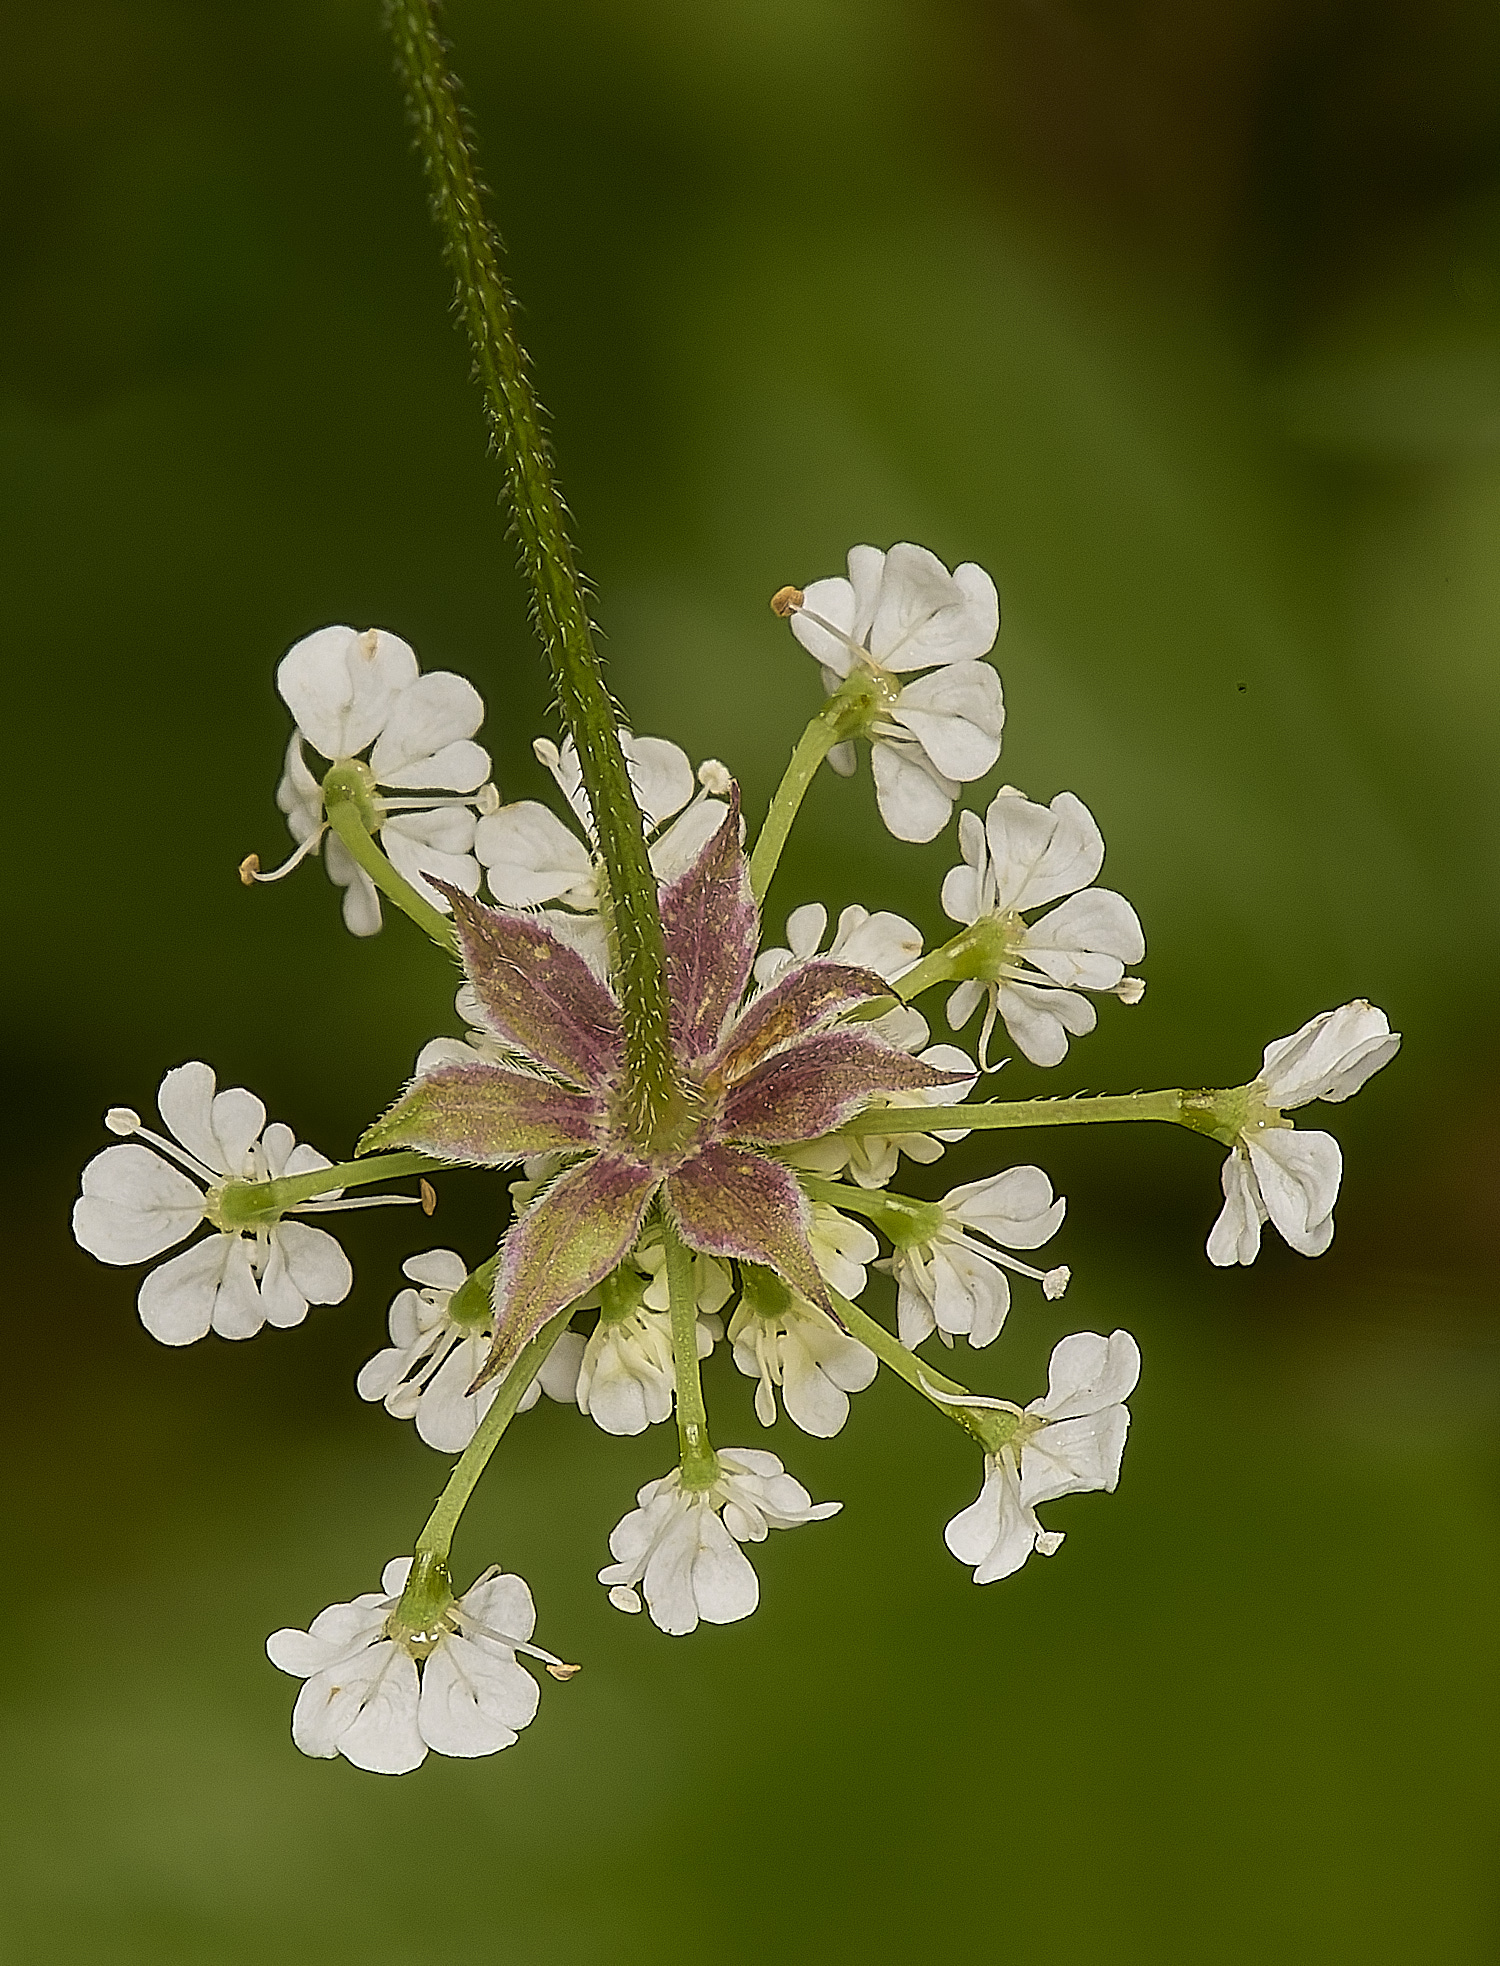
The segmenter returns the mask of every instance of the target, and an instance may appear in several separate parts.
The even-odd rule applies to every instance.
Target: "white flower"
[[[1347,1099],[1396,1054],[1402,1036],[1391,1031],[1385,1014],[1362,999],[1314,1017],[1294,1034],[1265,1047],[1261,1072],[1247,1089],[1245,1121],[1221,1174],[1226,1202],[1209,1236],[1206,1253],[1217,1267],[1252,1263],[1259,1252],[1262,1222],[1269,1219],[1291,1248],[1308,1257],[1323,1253],[1333,1239],[1333,1211],[1341,1181],[1342,1157],[1338,1142],[1326,1132],[1296,1129],[1280,1115],[1317,1099],[1337,1104]]]
[[[934,1205],[942,1214],[942,1226],[936,1233],[896,1249],[889,1266],[898,1283],[898,1329],[903,1344],[912,1349],[936,1328],[945,1342],[962,1333],[974,1347],[988,1346],[1001,1331],[1011,1303],[1007,1269],[1040,1282],[1049,1301],[1062,1296],[1071,1275],[1065,1265],[1043,1273],[1005,1253],[1006,1249],[1034,1249],[1049,1240],[1061,1224],[1067,1204],[1054,1196],[1050,1181],[1041,1169],[1027,1164],[956,1189]]]
[[[780,1387],[787,1416],[804,1431],[819,1438],[832,1438],[843,1426],[849,1414],[848,1393],[865,1390],[876,1376],[878,1361],[865,1345],[835,1327],[823,1311],[799,1297],[768,1272],[753,1279],[747,1269],[742,1278],[743,1298],[728,1327],[736,1366],[746,1376],[758,1380],[754,1409],[763,1426],[772,1426],[776,1417],[775,1387]]]
[[[1092,1032],[1098,1019],[1094,1007],[1078,990],[1113,993],[1127,1003],[1139,1002],[1145,984],[1125,975],[1126,965],[1142,958],[1146,945],[1137,914],[1120,894],[1091,886],[1103,863],[1104,841],[1090,812],[1072,793],[1059,793],[1048,806],[1036,805],[1008,786],[993,799],[984,821],[965,811],[959,829],[963,864],[949,871],[942,886],[942,904],[951,919],[968,925],[974,973],[956,986],[947,1004],[950,1026],[961,1029],[984,999],[989,998],[978,1052],[986,1070],[989,1038],[998,1012],[1019,1049],[1036,1065],[1053,1066],[1065,1057],[1070,1037]],[[1070,899],[1030,924],[1023,915],[1065,895]]]
[[[582,838],[539,801],[523,801],[504,806],[479,821],[474,844],[492,894],[503,907],[537,909],[552,901],[575,915],[593,916],[599,910],[600,870],[593,842],[592,816],[572,738],[560,750],[548,740],[537,739],[532,749],[558,784],[582,831]],[[728,789],[724,767],[712,759],[699,768],[698,781],[706,790],[695,799],[695,777],[686,753],[667,739],[635,736],[623,729],[619,735],[636,798],[646,819],[651,864],[659,880],[668,881],[683,871],[722,823],[727,807],[707,792]]]
[[[610,1602],[620,1610],[639,1612],[642,1590],[652,1618],[661,1630],[676,1635],[692,1632],[701,1620],[722,1625],[751,1615],[759,1601],[759,1579],[738,1544],[765,1539],[769,1531],[829,1518],[843,1506],[839,1502],[812,1504],[807,1490],[787,1472],[774,1454],[740,1447],[718,1451],[718,1477],[710,1489],[684,1490],[678,1469],[638,1490],[637,1508],[626,1515],[610,1535],[610,1549],[617,1561],[599,1572],[599,1581],[609,1587]]]
[[[974,1583],[986,1584],[1017,1571],[1033,1550],[1050,1557],[1064,1540],[1061,1532],[1044,1530],[1035,1513],[1036,1507],[1066,1494],[1116,1488],[1130,1417],[1124,1403],[1139,1378],[1140,1352],[1131,1334],[1117,1329],[1108,1339],[1089,1331],[1064,1338],[1051,1353],[1048,1393],[1020,1412],[1016,1433],[996,1453],[985,1455],[985,1477],[979,1499],[950,1521],[944,1533],[947,1546],[960,1561],[974,1566]],[[975,1403],[1001,1407],[1007,1403],[986,1401]]]
[[[826,1203],[814,1202],[808,1234],[808,1243],[819,1271],[834,1290],[850,1300],[857,1298],[865,1288],[867,1267],[879,1254],[879,1241],[863,1223],[853,1220]]]
[[[670,1329],[670,1296],[661,1235],[650,1231],[625,1264],[602,1285],[600,1317],[583,1350],[576,1388],[577,1403],[605,1432],[631,1437],[670,1417],[675,1400],[675,1378]],[[723,1331],[717,1314],[732,1293],[733,1284],[726,1264],[700,1253],[692,1261],[697,1310],[696,1345],[698,1359],[707,1359]]]
[[[946,824],[960,784],[980,777],[993,766],[1000,753],[1004,711],[1000,678],[982,658],[992,649],[999,627],[999,601],[990,576],[971,562],[949,570],[926,548],[903,542],[886,551],[858,545],[848,553],[848,578],[819,579],[786,604],[794,634],[820,664],[829,693],[855,670],[878,684],[881,702],[878,718],[869,729],[878,806],[888,829],[901,840],[930,841]],[[845,775],[854,769],[853,745],[840,745],[828,761]],[[931,672],[904,684],[900,677],[921,670]]]
[[[815,958],[868,969],[891,982],[920,960],[923,944],[921,932],[902,917],[885,911],[874,913],[856,905],[843,909],[828,949],[821,948],[828,921],[827,909],[815,902],[795,909],[786,921],[787,947],[770,946],[763,949],[754,962],[755,980],[763,987],[770,987],[794,968]]]
[[[303,1753],[323,1759],[340,1754],[356,1766],[377,1773],[400,1774],[418,1767],[430,1751],[470,1759],[507,1748],[536,1714],[540,1694],[535,1679],[517,1662],[517,1652],[542,1660],[555,1677],[569,1677],[574,1669],[529,1642],[536,1621],[532,1595],[521,1577],[491,1569],[446,1608],[433,1632],[406,1639],[393,1618],[412,1563],[401,1557],[385,1566],[380,1591],[325,1608],[306,1631],[285,1627],[268,1638],[266,1652],[278,1669],[306,1680],[294,1707],[291,1735]]]
[[[458,1453],[467,1447],[503,1385],[504,1373],[471,1394],[468,1390],[489,1357],[493,1328],[492,1305],[487,1291],[481,1317],[461,1323],[450,1314],[454,1296],[469,1279],[464,1261],[452,1250],[436,1249],[406,1259],[401,1268],[418,1288],[403,1289],[391,1303],[388,1322],[391,1345],[374,1355],[359,1372],[355,1386],[362,1399],[382,1402],[393,1418],[414,1419],[419,1437],[438,1451]],[[565,1330],[521,1398],[516,1411],[528,1411],[544,1392],[561,1403],[574,1400],[584,1342],[581,1335]]]
[[[479,867],[472,855],[476,811],[491,811],[495,803],[488,753],[471,739],[484,718],[483,702],[471,684],[452,672],[420,673],[412,648],[388,631],[334,626],[317,631],[296,643],[279,664],[276,687],[297,719],[276,798],[299,850],[279,869],[257,879],[277,879],[322,845],[329,877],[344,890],[344,922],[355,935],[373,935],[382,923],[378,890],[337,837],[327,833],[322,786],[302,756],[304,740],[334,765],[360,760],[374,832],[393,865],[434,906],[446,912],[447,902],[423,877],[429,873],[471,893],[479,887]]]
[[[122,1265],[148,1260],[190,1236],[206,1218],[218,1230],[146,1275],[137,1305],[145,1328],[164,1344],[188,1345],[212,1330],[227,1338],[250,1338],[267,1323],[285,1328],[302,1322],[310,1305],[342,1302],[353,1281],[347,1258],[332,1235],[289,1216],[408,1200],[397,1196],[345,1198],[335,1189],[255,1228],[222,1227],[215,1219],[224,1182],[263,1183],[328,1167],[331,1163],[278,1122],[267,1127],[263,1103],[242,1087],[215,1091],[215,1075],[206,1064],[194,1061],[166,1073],[156,1102],[171,1139],[145,1129],[135,1113],[118,1107],[108,1115],[109,1130],[151,1143],[109,1147],[87,1164],[72,1220],[75,1239],[101,1261]]]

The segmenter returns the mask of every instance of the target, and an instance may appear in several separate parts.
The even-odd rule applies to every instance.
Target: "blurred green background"
[[[69,1241],[66,1215],[106,1104],[148,1106],[164,1067],[201,1056],[337,1155],[451,1016],[451,979],[405,922],[355,944],[320,871],[246,893],[236,861],[279,853],[277,656],[323,622],[384,623],[480,684],[504,796],[546,794],[528,747],[548,711],[372,0],[62,0],[8,11],[0,138],[4,230],[0,434],[12,718],[5,966],[8,1646],[0,1958],[25,1962],[393,1961],[446,1951],[525,1966],[677,1956],[722,1963],[1006,1955],[1153,1963],[1495,1960],[1497,1423],[1496,758],[1500,599],[1500,16],[1481,0],[715,0],[467,0],[451,13],[612,664],[638,728],[729,759],[759,811],[817,691],[814,669],[764,604],[775,587],[838,571],[849,543],[912,538],[996,573],[1010,721],[999,779],[1087,798],[1148,930],[1150,993],[1049,1074],[1009,1067],[1008,1092],[1235,1081],[1314,1011],[1368,993],[1408,1035],[1399,1063],[1333,1119],[1350,1164],[1333,1251],[1308,1265],[1272,1241],[1251,1273],[1208,1269],[1219,1157],[1193,1136],[1118,1129],[1022,1142],[1070,1196],[1065,1303],[1026,1294],[975,1381],[1028,1399],[1061,1332],[1128,1324],[1147,1358],[1121,1492],[1055,1505],[1063,1552],[981,1592],[940,1546],[980,1472],[965,1442],[882,1381],[837,1441],[767,1440],[841,1517],[761,1550],[762,1612],[680,1642],[611,1612],[593,1579],[610,1525],[672,1452],[664,1430],[621,1444],[550,1405],[519,1422],[461,1533],[461,1578],[499,1556],[533,1582],[546,1641],[587,1665],[511,1754],[391,1781],[297,1756],[263,1634],[364,1588],[410,1538],[442,1476],[438,1459],[350,1387],[379,1338],[400,1258],[435,1238],[394,1211],[356,1221],[354,1296],[298,1332],[165,1354],[136,1324],[133,1275],[93,1266]],[[775,901],[898,907],[935,936],[953,836],[913,849],[883,835],[865,775],[819,783]],[[439,1238],[480,1255],[497,1222],[493,1183],[446,1182]],[[721,1439],[759,1440],[744,1382],[721,1354],[707,1372]],[[995,1164],[982,1142],[952,1155],[944,1183]]]

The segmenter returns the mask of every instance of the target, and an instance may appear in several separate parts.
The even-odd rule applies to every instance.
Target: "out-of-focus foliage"
[[[1351,1167],[1334,1250],[1315,1266],[1272,1248],[1249,1275],[1210,1276],[1200,1245],[1217,1203],[1216,1155],[1185,1134],[1026,1140],[1072,1200],[1065,1302],[1024,1301],[976,1380],[1027,1399],[1060,1332],[1128,1323],[1147,1358],[1120,1495],[1059,1505],[1063,1552],[982,1593],[940,1548],[940,1525],[978,1484],[965,1444],[881,1385],[836,1442],[772,1442],[842,1517],[766,1553],[758,1617],[678,1644],[609,1612],[591,1574],[631,1490],[671,1458],[665,1432],[622,1445],[551,1408],[520,1421],[464,1532],[472,1569],[500,1556],[532,1578],[546,1641],[586,1664],[511,1754],[394,1783],[297,1758],[262,1634],[365,1587],[421,1520],[441,1463],[351,1390],[407,1254],[433,1233],[384,1215],[360,1224],[354,1297],[298,1333],[168,1356],[138,1330],[131,1277],[90,1267],[65,1234],[74,1180],[108,1102],[146,1105],[163,1067],[202,1055],[331,1153],[344,1150],[450,1015],[451,979],[403,922],[356,945],[320,872],[247,894],[234,864],[279,850],[277,655],[323,621],[384,622],[482,687],[504,795],[546,796],[528,747],[548,709],[372,4],[59,3],[11,21],[0,125],[0,451],[13,733],[3,1000],[11,1124],[6,1199],[12,1665],[4,1704],[7,1943],[25,1961],[402,1960],[435,1942],[548,1966],[692,1943],[710,1960],[888,1958],[968,1947],[1163,1962],[1488,1960],[1495,1825],[1496,1415],[1496,742],[1500,732],[1500,22],[1486,5],[850,0],[572,0],[451,12],[618,687],[640,727],[729,759],[758,811],[817,692],[814,668],[764,606],[776,586],[836,571],[850,542],[913,538],[996,573],[1010,726],[997,780],[1088,799],[1150,938],[1150,992],[1049,1075],[1007,1066],[1012,1091],[1244,1079],[1266,1040],[1361,992],[1409,1033],[1400,1062],[1335,1118]],[[818,786],[774,901],[896,906],[933,934],[952,840],[900,849],[877,826],[866,777]],[[493,1187],[473,1176],[446,1186],[441,1238],[481,1254],[498,1223]],[[758,1440],[744,1384],[718,1359],[709,1398]],[[974,1179],[996,1149],[971,1142],[943,1178]]]

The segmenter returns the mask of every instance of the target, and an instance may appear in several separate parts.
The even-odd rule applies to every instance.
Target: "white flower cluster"
[[[298,848],[280,872],[321,851],[355,934],[375,932],[384,890],[435,930],[423,902],[453,912],[468,979],[456,998],[467,1035],[429,1041],[393,1114],[449,1098],[450,1132],[370,1130],[362,1161],[336,1167],[198,1061],[168,1071],[157,1094],[163,1133],[122,1107],[105,1116],[118,1140],[86,1166],[72,1221],[78,1243],[108,1264],[152,1263],[137,1298],[146,1330],[171,1346],[290,1325],[350,1294],[353,1272],[336,1239],[306,1217],[415,1198],[345,1193],[371,1177],[372,1145],[405,1145],[396,1174],[457,1160],[514,1167],[515,1229],[476,1271],[450,1247],[414,1253],[356,1390],[460,1463],[464,1497],[505,1421],[547,1396],[622,1437],[679,1419],[684,1455],[614,1527],[600,1578],[613,1605],[675,1634],[746,1618],[760,1597],[746,1545],[834,1514],[765,1450],[709,1446],[696,1370],[724,1338],[760,1421],[831,1439],[884,1362],[966,1427],[985,1451],[980,1496],[947,1524],[945,1543],[983,1585],[1062,1543],[1036,1512],[1062,1496],[1117,1486],[1141,1355],[1129,1333],[1074,1332],[1053,1347],[1046,1393],[1023,1408],[936,1375],[919,1346],[988,1348],[1006,1325],[1016,1276],[1059,1300],[1071,1270],[1025,1260],[1059,1234],[1067,1207],[1040,1166],[1015,1164],[923,1201],[886,1192],[905,1158],[929,1167],[971,1133],[963,1126],[1036,1116],[968,1106],[999,1023],[1031,1064],[1054,1068],[1096,1023],[1095,997],[1140,1002],[1144,932],[1128,901],[1098,884],[1105,841],[1088,807],[1067,791],[1041,805],[1008,786],[958,822],[960,861],[943,879],[940,904],[958,932],[928,955],[919,928],[892,912],[800,906],[780,943],[755,948],[757,874],[727,820],[739,797],[726,769],[664,739],[619,733],[653,872],[689,929],[667,932],[673,1037],[683,1078],[702,1088],[691,1132],[657,1156],[620,1117],[623,1010],[611,987],[609,889],[575,747],[535,742],[573,823],[531,799],[501,806],[480,745],[481,698],[456,674],[422,674],[408,645],[385,631],[332,627],[304,638],[281,661],[276,683],[296,722],[278,795]],[[898,839],[935,839],[962,790],[997,763],[1005,708],[990,654],[1000,611],[989,575],[905,544],[850,551],[847,576],[781,592],[775,604],[821,666],[831,701],[808,734],[837,770],[853,770],[852,730],[871,742],[878,809]],[[524,1581],[493,1569],[455,1596],[437,1523],[446,1498],[410,1558],[387,1564],[380,1588],[269,1639],[271,1661],[304,1681],[292,1719],[299,1748],[382,1773],[504,1749],[537,1712],[538,1686],[520,1656],[564,1679],[577,1670],[531,1643],[536,1613]],[[1266,1220],[1304,1256],[1328,1248],[1343,1162],[1337,1142],[1286,1117],[1304,1104],[1350,1098],[1399,1048],[1384,1013],[1362,1000],[1323,1013],[1266,1049],[1256,1078],[1220,1093],[1136,1095],[1225,1145],[1222,1210],[1207,1242],[1215,1266],[1254,1262]],[[593,1246],[583,1204],[539,1241],[546,1283],[522,1319],[503,1281],[537,1222],[604,1165],[589,1206],[636,1210]],[[954,1032],[983,1012],[975,1058],[932,1037],[909,998],[940,985]],[[875,1266],[894,1281],[896,1336],[857,1306]],[[672,1304],[667,1245],[693,1295]],[[721,961],[732,978],[717,1003],[703,981]],[[569,1270],[571,1239],[606,1253]],[[772,1228],[734,1239],[760,1206]],[[801,1089],[767,1095],[772,1073]]]
[[[323,628],[299,641],[284,657],[277,672],[277,688],[296,719],[276,797],[298,849],[283,867],[258,879],[277,879],[308,855],[322,851],[329,876],[344,891],[343,920],[354,935],[371,936],[382,926],[379,891],[340,838],[328,834],[322,781],[307,765],[304,743],[335,765],[359,761],[373,824],[369,827],[394,866],[431,905],[446,911],[447,903],[424,877],[431,874],[472,894],[479,886],[479,866],[473,855],[476,816],[497,806],[488,753],[472,739],[484,718],[484,704],[471,683],[451,671],[422,674],[410,645],[384,629]]]

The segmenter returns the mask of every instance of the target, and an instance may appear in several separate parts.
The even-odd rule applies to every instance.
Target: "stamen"
[[[437,1205],[437,1192],[427,1179],[421,1178],[419,1182],[419,1197],[424,1216],[431,1218],[435,1212]]]
[[[317,849],[326,830],[326,822],[300,844],[282,865],[269,872],[261,872],[258,854],[251,853],[239,865],[239,877],[245,885],[263,884],[281,880]]]
[[[106,1113],[104,1122],[108,1130],[117,1135],[127,1137],[141,1130],[142,1123],[138,1114],[126,1107],[112,1107]]]
[[[771,609],[778,617],[786,619],[803,607],[805,597],[803,591],[793,586],[784,586],[773,595],[770,602]]]
[[[796,611],[803,613],[806,618],[843,644],[861,662],[874,671],[881,672],[882,667],[865,647],[854,640],[844,631],[810,610],[799,606]],[[907,737],[911,733],[901,732]]]
[[[134,1130],[135,1136],[150,1144],[173,1159],[210,1187],[229,1177],[221,1173],[212,1171],[178,1144],[138,1124]]]
[[[723,797],[728,797],[732,790],[733,780],[728,768],[717,758],[706,759],[700,766],[697,775],[699,784],[708,792]]]
[[[932,1399],[941,1404],[959,1409],[970,1408],[1001,1411],[1019,1416],[1022,1410],[1012,1402],[1001,1399],[971,1394],[960,1396],[946,1394],[928,1382],[925,1374],[919,1372],[923,1391]]]
[[[311,1212],[327,1212],[386,1205],[419,1205],[420,1197],[403,1195],[379,1195],[381,1196],[321,1197],[295,1204],[284,1212],[300,1215]]]
[[[449,1607],[448,1618],[466,1636],[480,1636],[518,1653],[533,1657],[545,1664],[550,1675],[561,1680],[571,1678],[581,1669],[580,1665],[567,1663],[548,1651],[527,1641],[520,1640],[486,1625],[465,1610],[456,1602]]]

